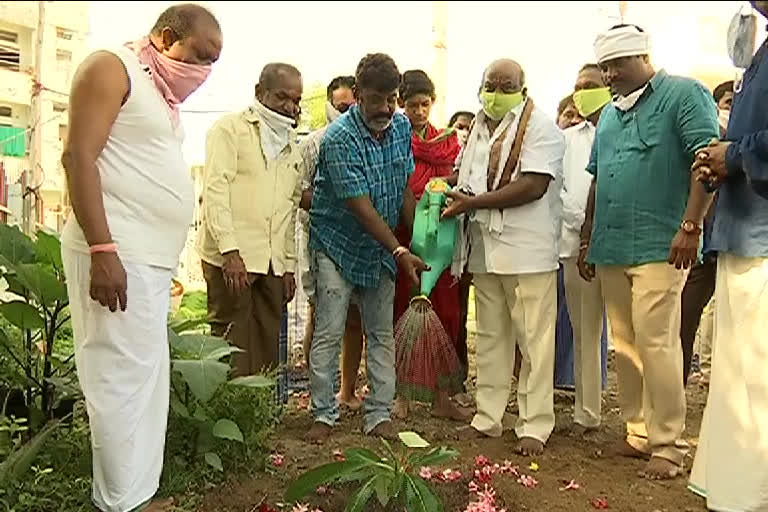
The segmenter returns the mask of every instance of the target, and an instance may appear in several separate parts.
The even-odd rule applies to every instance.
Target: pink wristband
[[[89,250],[90,254],[103,253],[118,253],[118,247],[116,243],[106,243],[104,244],[98,244],[90,246]]]

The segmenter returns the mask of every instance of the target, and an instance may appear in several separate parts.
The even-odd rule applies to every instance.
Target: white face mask
[[[745,10],[743,5],[733,17],[728,30],[727,37],[727,46],[728,54],[736,68],[746,69],[750,64],[754,53],[757,28],[757,17],[749,10]]]
[[[456,132],[459,143],[461,147],[465,146],[468,139],[469,133],[469,131],[465,129],[457,129]]]
[[[648,86],[648,84],[645,86],[638,90],[626,96],[618,96],[613,99],[613,105],[619,110],[625,112],[631,109],[635,105],[642,95]]]
[[[723,109],[719,109],[718,113],[718,117],[720,126],[723,130],[726,130],[728,125],[730,113],[730,110]]]

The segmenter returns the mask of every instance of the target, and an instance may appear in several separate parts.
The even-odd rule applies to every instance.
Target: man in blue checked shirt
[[[357,103],[328,128],[319,155],[310,218],[310,249],[316,285],[316,324],[310,355],[312,404],[315,421],[306,437],[309,442],[321,442],[328,438],[339,416],[332,380],[338,372],[339,355],[348,305],[353,292],[357,292],[368,345],[368,377],[372,393],[365,401],[365,434],[392,439],[397,438],[389,417],[395,392],[395,347],[393,333],[394,278],[398,266],[418,284],[420,273],[427,268],[423,261],[398,243],[393,231],[400,221],[412,228],[416,200],[406,185],[414,167],[411,143],[411,125],[404,115],[395,113],[400,74],[394,61],[385,54],[368,54],[357,66],[355,94]]]

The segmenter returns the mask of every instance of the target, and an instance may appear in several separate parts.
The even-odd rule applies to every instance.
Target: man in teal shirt
[[[697,261],[703,219],[712,197],[689,172],[696,152],[719,135],[717,110],[709,91],[696,81],[655,71],[649,61],[649,36],[636,26],[620,25],[597,37],[594,48],[604,78],[614,95],[613,103],[604,108],[587,170],[595,176],[591,187],[586,219],[581,231],[580,270],[584,279],[600,278],[615,345],[621,412],[627,426],[627,438],[619,447],[622,454],[650,458],[643,474],[652,479],[673,478],[679,474],[687,450],[681,439],[685,420],[686,406],[682,375],[683,361],[679,337],[682,292],[689,268]]]

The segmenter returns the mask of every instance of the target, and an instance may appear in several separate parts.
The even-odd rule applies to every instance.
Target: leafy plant
[[[386,440],[382,440],[385,451],[384,456],[363,448],[354,448],[344,451],[345,461],[326,464],[315,468],[303,474],[290,485],[286,493],[286,500],[294,502],[315,491],[318,487],[332,483],[359,482],[361,486],[347,504],[346,512],[361,512],[374,494],[381,505],[385,507],[390,503],[399,502],[405,505],[408,512],[440,512],[444,510],[441,502],[431,489],[428,483],[417,474],[421,467],[440,464],[458,456],[457,451],[443,447],[431,449],[425,452],[420,450],[430,445],[418,435],[412,432],[402,432],[399,436],[406,448],[398,454],[394,452],[391,446]]]
[[[227,417],[213,399],[225,388],[271,389],[274,385],[273,379],[257,375],[228,380],[231,368],[223,359],[240,350],[221,338],[190,330],[200,326],[201,319],[186,319],[176,317],[169,322],[169,340],[172,353],[172,387],[170,405],[173,414],[192,424],[196,427],[188,447],[188,457],[193,460],[201,456],[208,465],[223,472],[223,464],[218,448],[220,442],[245,444],[245,438],[240,427],[231,417]],[[230,414],[236,408],[229,407]]]
[[[55,235],[42,231],[37,232],[34,240],[24,234],[16,227],[0,224],[0,275],[8,284],[8,291],[0,302],[0,315],[12,325],[13,329],[5,327],[0,328],[0,346],[15,364],[20,373],[17,382],[22,382],[27,405],[30,409],[31,418],[41,423],[54,418],[54,409],[63,397],[80,395],[75,378],[72,354],[63,357],[56,349],[55,344],[69,320],[67,291],[61,256],[60,242]],[[63,392],[56,398],[55,391]],[[35,411],[41,418],[34,418]],[[12,390],[6,389],[6,395]]]

